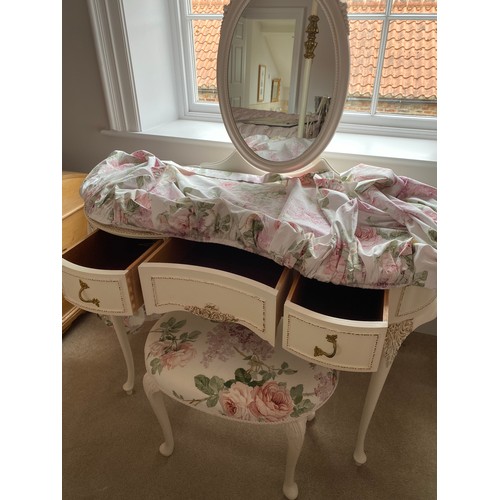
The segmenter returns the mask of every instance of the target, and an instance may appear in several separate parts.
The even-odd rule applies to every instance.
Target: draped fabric
[[[255,175],[193,167],[183,167],[169,161],[162,161],[147,151],[139,151],[129,154],[117,150],[90,171],[81,188],[87,217],[117,234],[121,231],[147,231],[158,237],[173,237],[229,245],[270,258],[279,264],[296,270],[305,277],[342,285],[378,289],[413,285],[436,289],[437,243],[437,189],[407,177],[398,176],[390,169],[360,164],[341,174],[330,171],[306,174],[294,177],[276,174]]]

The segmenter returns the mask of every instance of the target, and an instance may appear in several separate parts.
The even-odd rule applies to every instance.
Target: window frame
[[[201,102],[197,101],[197,85],[196,64],[194,54],[194,36],[192,25],[193,20],[222,20],[223,15],[209,14],[194,14],[189,12],[189,6],[190,0],[177,0],[172,3],[177,12],[177,18],[179,19],[177,36],[180,43],[182,54],[182,66],[178,68],[185,76],[184,95],[184,101],[186,104],[184,108],[184,118],[207,118],[212,120],[217,117],[217,121],[222,121],[219,105],[215,103]]]
[[[394,20],[437,20],[437,13],[417,14],[392,13],[393,0],[386,0],[385,11],[380,13],[348,13],[348,20],[377,20],[382,21],[382,28],[380,45],[378,58],[370,113],[344,111],[338,130],[353,133],[367,133],[400,137],[436,139],[437,117],[423,117],[408,115],[400,115],[382,114],[376,112],[379,96],[379,91],[384,61],[384,55],[387,45],[390,23]]]

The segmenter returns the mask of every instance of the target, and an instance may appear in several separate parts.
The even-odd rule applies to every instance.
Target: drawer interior
[[[362,321],[384,321],[385,290],[366,289],[337,285],[299,276],[290,298],[292,302],[317,313],[344,319]]]
[[[198,242],[176,238],[171,238],[149,258],[147,262],[170,263],[190,265],[210,268],[235,274],[257,281],[271,287],[275,287],[283,272],[284,268],[273,261],[267,258],[242,250],[228,246],[207,242]]]
[[[74,264],[89,268],[107,270],[124,270],[157,242],[157,240],[139,239],[117,236],[101,230],[96,230],[84,240],[64,253],[63,258]]]

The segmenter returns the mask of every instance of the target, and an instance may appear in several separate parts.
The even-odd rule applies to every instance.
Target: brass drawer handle
[[[90,299],[84,299],[82,295],[83,291],[89,288],[89,285],[84,282],[85,281],[79,280],[80,285],[79,298],[82,302],[87,303],[91,303],[97,306],[98,307],[100,307],[100,304],[99,299],[95,298],[88,300]]]
[[[314,351],[314,356],[316,357],[321,356],[325,356],[329,358],[333,358],[335,356],[337,349],[337,335],[327,335],[326,338],[327,341],[332,343],[333,345],[333,352],[330,354],[327,353],[322,349],[317,346],[315,346]]]

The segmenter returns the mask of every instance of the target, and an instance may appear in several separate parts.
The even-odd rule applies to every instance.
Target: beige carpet
[[[157,500],[281,500],[286,448],[284,433],[279,428],[246,426],[208,416],[167,399],[176,445],[173,455],[166,459],[157,452],[162,439],[161,431],[142,389],[142,377],[145,371],[142,351],[149,324],[130,338],[136,365],[136,392],[129,397],[121,388],[126,378],[125,364],[114,331],[93,314],[87,313],[77,320],[62,339],[62,394],[63,424],[62,475],[63,499]],[[360,467],[355,466],[352,456],[359,418],[370,375],[342,372],[335,396],[317,413],[315,420],[309,423],[296,474],[300,500],[342,499],[365,500],[430,500],[436,498],[436,336],[414,332],[404,343],[393,365],[372,420],[366,441],[367,463]]]

